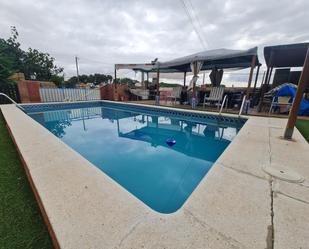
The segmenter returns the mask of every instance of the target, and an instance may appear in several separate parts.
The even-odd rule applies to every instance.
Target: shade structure
[[[203,62],[201,69],[202,71],[207,70],[212,70],[213,68],[222,69],[233,68],[237,68],[242,69],[251,67],[252,57],[255,56],[257,57],[257,47],[246,50],[241,50],[223,49],[208,50],[190,55],[165,62],[161,62],[156,66],[163,70],[172,70],[180,72],[191,72],[191,63],[196,61]],[[257,58],[256,65],[260,64]]]
[[[149,63],[141,64],[135,64],[129,63],[131,64],[115,64],[115,69],[117,70],[124,69],[128,69],[135,70],[140,69],[140,71],[145,71],[143,72],[151,71],[153,69],[154,65],[154,64]]]
[[[299,43],[295,44],[281,45],[272,46],[268,46],[264,47],[264,54],[265,60],[267,67],[273,67],[277,68],[286,67],[302,67],[306,56],[307,50],[309,47],[309,43]]]
[[[164,62],[157,62],[153,64],[148,63],[142,64],[116,64],[115,67],[117,69],[131,69],[136,71],[147,72],[155,72],[159,69],[161,73],[191,72],[191,63],[198,61],[204,63],[200,71],[208,70],[212,70],[213,68],[222,69],[242,69],[251,67],[252,57],[257,55],[257,47],[246,50],[242,50],[226,49],[224,48],[220,49],[208,50]],[[256,65],[260,65],[258,58],[256,61]]]

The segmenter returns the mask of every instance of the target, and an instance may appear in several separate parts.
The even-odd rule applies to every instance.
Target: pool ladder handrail
[[[220,116],[224,107],[224,105],[227,100],[227,95],[225,95],[221,105],[220,112],[219,110],[219,114]],[[227,109],[227,106],[226,107]]]
[[[24,111],[26,110],[19,104],[7,95],[3,93],[0,93],[0,96],[3,96],[7,98],[8,99],[13,103],[19,108]]]
[[[244,104],[246,99],[246,95],[244,95],[241,106],[238,116],[239,117],[240,117],[243,110]]]

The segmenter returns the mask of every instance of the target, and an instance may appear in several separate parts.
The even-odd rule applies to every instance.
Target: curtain
[[[196,83],[199,77],[198,75],[203,65],[203,61],[197,61],[197,62],[191,62],[190,65],[191,70],[193,74],[193,76],[190,82],[188,89],[189,90],[193,89],[193,86],[197,84]],[[196,70],[195,67],[195,63],[196,63]]]

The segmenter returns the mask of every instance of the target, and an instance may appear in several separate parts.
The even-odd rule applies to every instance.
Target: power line
[[[113,63],[108,63],[97,60],[92,59],[84,57],[82,57],[82,59],[87,61],[99,64],[109,65],[113,65]]]
[[[200,29],[203,36],[203,29],[199,18],[198,19],[198,14],[197,16],[191,0],[187,0],[188,3],[189,1],[189,5],[190,4],[193,15],[193,16],[197,22],[198,25]],[[202,35],[203,41],[204,41],[206,45],[210,45],[208,43],[204,38],[204,35],[203,37]]]
[[[194,30],[197,35],[199,40],[200,40],[200,42],[204,49],[206,49],[207,45],[206,47],[206,43],[205,41],[199,32],[199,31],[195,24],[194,19],[194,18],[190,12],[185,2],[185,0],[181,0],[182,3],[185,11],[192,25]]]

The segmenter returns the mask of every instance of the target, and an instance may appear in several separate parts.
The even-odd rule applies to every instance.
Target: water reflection
[[[116,123],[118,137],[146,142],[154,147],[161,146],[184,154],[193,157],[214,162],[221,153],[235,136],[240,127],[232,127],[225,124],[216,122],[210,123],[198,123],[162,116],[147,114],[134,113],[122,110],[96,107],[97,108],[89,108],[66,110],[31,114],[31,116],[58,137],[62,138],[66,134],[65,130],[75,122],[82,122],[82,129],[87,132],[87,121],[94,119],[106,119],[113,123]],[[176,146],[171,147],[166,142],[167,138],[172,138],[176,140]],[[211,148],[211,153],[206,152]]]
[[[112,178],[154,210],[164,213],[171,213],[180,208],[223,151],[235,136],[239,128],[222,123],[200,123],[192,122],[188,119],[180,119],[156,115],[152,113],[139,113],[116,109],[95,107],[91,108],[65,110],[31,114],[32,117]],[[176,144],[171,147],[166,142],[168,138],[176,139]]]

